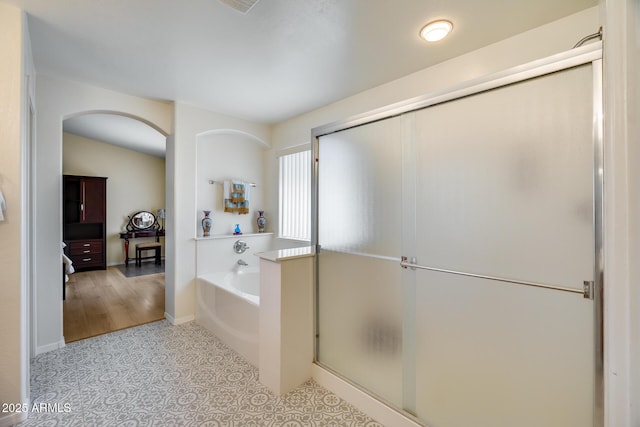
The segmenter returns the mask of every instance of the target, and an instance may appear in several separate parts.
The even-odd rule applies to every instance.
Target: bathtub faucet
[[[245,252],[249,247],[246,242],[241,240],[237,240],[234,244],[233,249],[236,254],[241,254]]]
[[[240,258],[237,262],[238,265],[243,266],[248,266],[248,263],[241,259]]]

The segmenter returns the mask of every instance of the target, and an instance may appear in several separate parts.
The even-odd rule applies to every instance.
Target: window
[[[279,194],[280,212],[279,237],[300,240],[310,240],[311,234],[311,150],[305,150],[279,156]]]

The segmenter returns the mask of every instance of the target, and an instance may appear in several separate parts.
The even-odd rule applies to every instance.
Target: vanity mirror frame
[[[129,217],[129,221],[126,227],[127,231],[132,232],[138,231],[142,231],[159,230],[160,226],[158,222],[155,214],[149,211],[142,210],[137,212]],[[153,220],[149,226],[145,227],[142,225],[149,223],[149,221],[146,221],[141,224],[139,223],[141,222],[140,218],[150,216]]]

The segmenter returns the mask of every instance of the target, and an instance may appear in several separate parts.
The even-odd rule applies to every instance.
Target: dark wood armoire
[[[74,268],[78,271],[93,269],[106,269],[106,184],[107,178],[86,176],[63,175],[63,239],[67,246],[65,252],[73,262]]]

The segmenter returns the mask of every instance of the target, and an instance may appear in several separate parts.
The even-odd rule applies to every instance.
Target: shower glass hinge
[[[594,298],[594,293],[595,283],[592,281],[584,281],[583,284],[583,295],[585,299],[589,299],[593,300]]]

